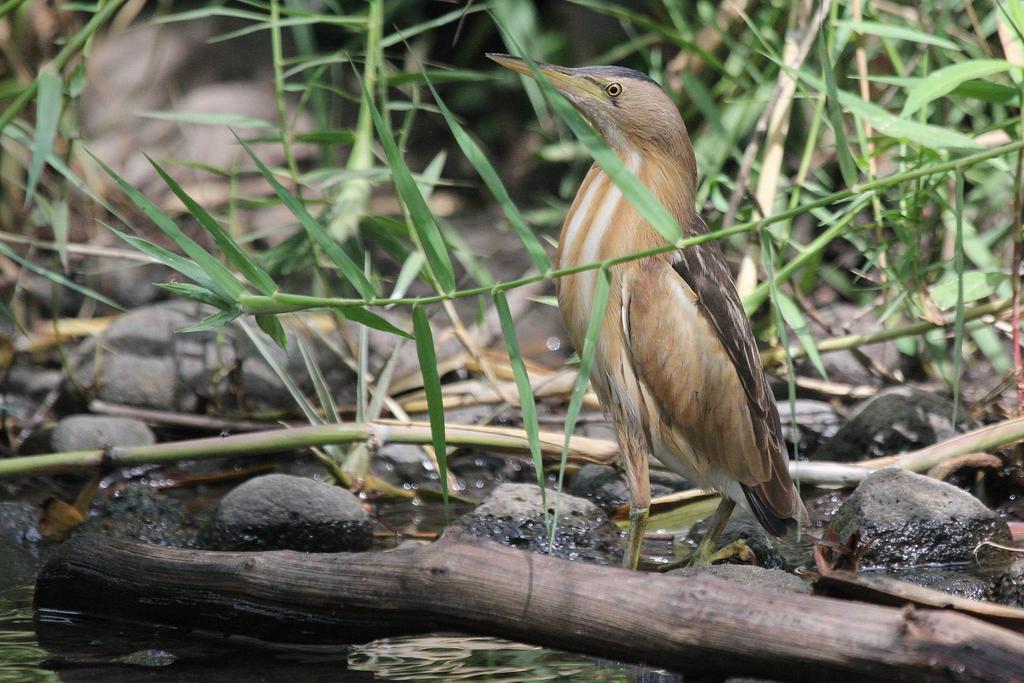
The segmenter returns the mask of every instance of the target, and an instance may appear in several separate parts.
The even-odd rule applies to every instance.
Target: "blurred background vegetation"
[[[489,64],[484,52],[514,52],[565,65],[622,64],[652,75],[676,101],[694,139],[700,176],[698,199],[711,230],[726,230],[727,250],[771,371],[789,380],[789,389],[856,399],[866,386],[923,382],[950,392],[986,421],[1018,411],[1014,349],[1019,350],[1018,288],[1021,257],[1021,107],[1024,11],[1017,0],[901,3],[882,0],[799,2],[549,1],[298,0],[195,3],[109,0],[94,3],[8,0],[0,4],[0,277],[7,330],[4,361],[36,351],[41,330],[72,318],[91,318],[167,296],[187,296],[220,309],[200,325],[213,328],[250,313],[279,342],[282,333],[271,313],[328,308],[357,324],[344,352],[360,377],[352,401],[357,419],[388,413],[376,385],[400,352],[373,339],[415,332],[418,361],[439,364],[418,381],[436,408],[446,373],[518,380],[519,393],[530,393],[526,374],[559,367],[568,350],[552,309],[542,324],[503,327],[513,358],[489,362],[484,339],[463,333],[494,310],[504,323],[525,321],[503,300],[530,283],[529,301],[551,304],[546,262],[565,212],[592,158],[537,87]],[[453,330],[465,353],[458,368],[431,357],[429,331]],[[833,360],[835,350],[848,350],[855,369]],[[537,417],[525,416],[535,444]]]

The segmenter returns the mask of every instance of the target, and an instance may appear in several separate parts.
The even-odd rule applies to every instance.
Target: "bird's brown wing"
[[[800,504],[789,474],[777,408],[761,367],[759,352],[720,246],[713,241],[683,249],[673,264],[649,263],[631,291],[629,308],[630,348],[638,374],[651,389],[662,410],[691,443],[698,457],[707,457],[741,484],[752,511],[766,528],[780,535],[799,513]],[[694,308],[700,319],[689,319],[678,311],[667,311],[665,305],[680,305]],[[702,328],[707,331],[705,339],[698,339]],[[729,403],[744,402],[746,410]],[[672,291],[684,291],[685,300]],[[702,222],[696,229],[707,231]],[[665,367],[677,369],[666,374]]]

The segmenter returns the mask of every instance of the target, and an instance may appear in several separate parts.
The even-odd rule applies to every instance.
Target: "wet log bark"
[[[625,661],[641,661],[679,671],[806,680],[958,680],[1011,681],[1024,679],[1024,636],[963,615],[937,610],[886,607],[814,596],[771,593],[709,577],[694,578],[640,573],[556,559],[452,534],[431,545],[388,552],[337,554],[208,552],[168,548],[88,535],[67,542],[44,567],[37,580],[37,609],[73,610],[288,643],[363,642],[383,636],[445,630],[496,636]]]

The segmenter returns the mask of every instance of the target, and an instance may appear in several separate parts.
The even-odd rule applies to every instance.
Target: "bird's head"
[[[689,141],[684,124],[674,104],[664,91],[653,79],[635,70],[616,66],[594,66],[571,68],[537,62],[538,69],[561,94],[565,96],[604,138],[613,147],[619,150],[654,147],[666,152],[676,152],[689,146]],[[533,73],[527,63],[520,58],[504,54],[488,53],[487,57],[512,71],[532,77]]]

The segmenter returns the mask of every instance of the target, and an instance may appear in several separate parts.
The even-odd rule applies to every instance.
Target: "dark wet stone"
[[[952,421],[953,403],[939,395],[909,387],[898,387],[883,392],[861,403],[831,439],[821,445],[815,455],[816,459],[845,462],[855,461],[915,450],[949,438],[956,434],[973,429],[977,425],[960,410],[955,426]]]
[[[411,485],[418,485],[437,480],[436,472],[420,446],[413,444],[389,444],[384,447],[372,458],[371,467],[374,474],[387,482],[400,486]]]
[[[105,447],[124,446],[140,446],[153,444],[156,440],[152,431],[144,422],[130,418],[95,415],[73,415],[60,420],[51,433],[51,447],[56,452],[100,449]]]
[[[755,555],[757,565],[764,568],[781,570],[790,569],[794,566],[782,552],[779,542],[765,531],[763,527],[751,516],[737,510],[730,519],[715,545],[716,551],[737,540],[742,540]],[[696,548],[704,537],[708,524],[707,518],[692,527],[683,542],[692,550]],[[732,564],[741,563],[739,559],[727,561]]]
[[[899,580],[946,593],[961,598],[986,601],[992,598],[993,581],[989,579],[964,572],[932,567],[917,567],[912,569],[891,571],[888,575]]]
[[[754,565],[716,564],[680,568],[669,571],[668,575],[691,577],[708,575],[770,592],[793,593],[812,593],[811,584],[795,575],[779,569],[769,569]]]
[[[505,483],[496,487],[480,506],[455,521],[455,526],[468,530],[475,535],[487,538],[509,546],[539,552],[547,552],[549,543],[544,524],[543,507],[540,488],[534,484]],[[623,549],[623,534],[596,505],[584,499],[564,494],[560,498],[559,515],[553,550],[553,554],[563,558],[609,564],[621,561]],[[547,494],[548,515],[554,514],[556,493],[548,489]]]
[[[479,498],[497,484],[508,482],[521,482],[535,477],[532,465],[520,458],[471,450],[465,450],[451,459],[449,465],[451,470],[466,486],[465,494]]]
[[[995,581],[992,592],[992,600],[1004,604],[1024,608],[1024,558],[1015,560]]]
[[[277,474],[271,474],[252,479],[231,491],[220,501],[209,524],[203,531],[201,542],[205,547],[223,550],[271,550],[286,549],[314,552],[360,551],[368,549],[373,538],[370,521],[358,498],[346,489],[299,477]]]
[[[1005,543],[1011,541],[1007,523],[968,493],[944,482],[896,468],[886,468],[873,473],[863,480],[835,515],[830,531],[840,543],[848,543],[855,531],[860,533],[858,545],[871,544],[864,552],[861,562],[863,567],[966,563],[974,561],[974,549],[983,539]]]
[[[588,499],[609,513],[629,501],[628,487],[621,473],[614,467],[591,463],[583,466],[572,478],[568,487],[568,493]],[[650,469],[651,494],[655,497],[693,488],[689,482],[677,474],[664,470]]]
[[[835,490],[804,501],[811,525],[815,528],[824,528],[829,525],[841,506],[849,496],[849,492],[842,490]]]
[[[791,410],[790,402],[786,400],[777,401],[784,438],[792,451],[795,445],[800,456],[812,456],[821,444],[835,435],[843,421],[828,402],[799,398],[795,402],[795,410]],[[795,416],[796,430],[792,429]]]
[[[188,510],[183,502],[146,484],[132,483],[117,491],[108,498],[100,501],[90,513],[85,523],[76,529],[74,533],[100,533],[119,538],[127,538],[160,545],[194,548],[203,516]]]

